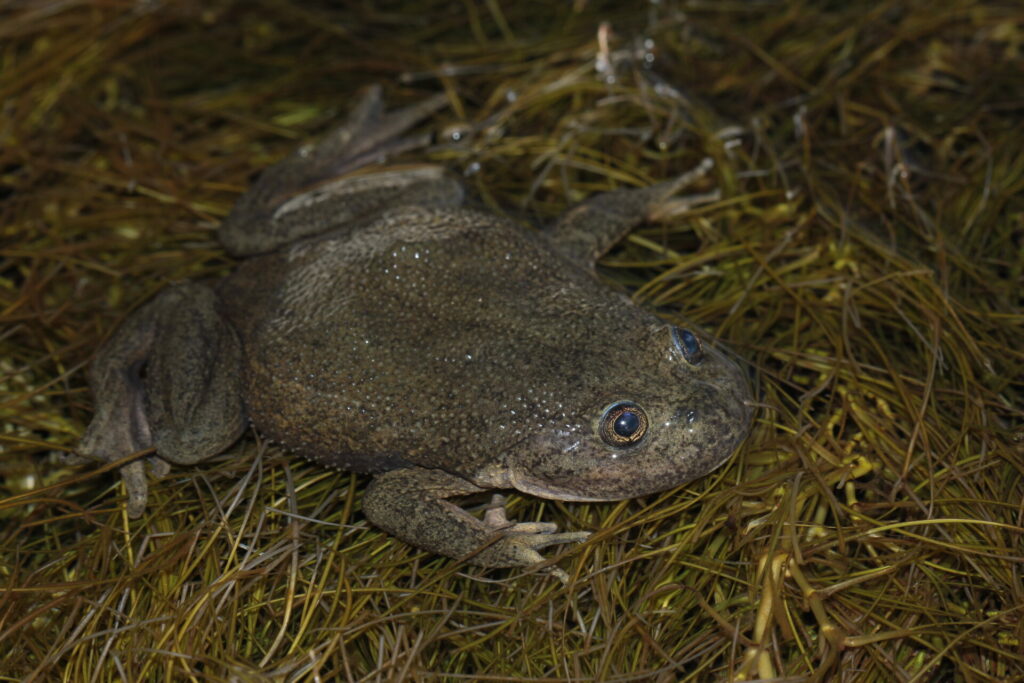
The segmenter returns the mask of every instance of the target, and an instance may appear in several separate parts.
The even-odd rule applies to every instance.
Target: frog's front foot
[[[594,196],[566,212],[548,233],[560,252],[576,262],[590,267],[632,228],[645,221],[659,221],[684,214],[695,206],[717,200],[720,196],[718,190],[683,197],[677,196],[681,190],[697,183],[709,173],[714,166],[712,159],[706,157],[697,166],[673,179],[645,187],[623,189]]]
[[[544,558],[538,551],[552,545],[583,541],[589,536],[589,532],[572,532],[558,533],[556,524],[537,522],[514,523],[507,519],[502,498],[496,495],[482,522],[446,499],[484,491],[464,479],[440,470],[411,467],[389,471],[374,477],[364,496],[363,510],[372,523],[412,545],[457,559],[464,559],[473,564],[490,567],[528,567],[543,562]],[[554,569],[550,571],[564,581],[567,577],[564,572]]]
[[[491,530],[502,534],[501,540],[496,542],[507,546],[507,551],[522,561],[520,566],[527,566],[543,562],[544,558],[537,552],[549,546],[566,543],[582,542],[590,536],[590,532],[569,532],[557,533],[558,527],[555,523],[535,522],[513,522],[507,518],[505,506],[505,497],[500,494],[495,494],[484,516],[484,524]],[[569,577],[559,568],[550,568],[548,571],[563,581]]]

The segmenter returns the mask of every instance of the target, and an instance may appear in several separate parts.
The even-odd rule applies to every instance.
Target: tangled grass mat
[[[134,680],[1012,681],[1024,679],[1024,80],[1024,10],[1013,3],[959,1],[842,3],[558,2],[140,2],[52,1],[0,4],[0,680]],[[213,238],[214,228],[257,172],[342,116],[359,88],[381,82],[394,105],[444,91],[450,104],[423,127],[438,132],[438,144],[418,154],[460,172],[477,201],[526,225],[540,225],[591,193],[663,180],[710,156],[718,199],[636,231],[601,262],[600,275],[668,319],[691,319],[737,353],[750,367],[758,404],[751,436],[727,465],[702,481],[649,498],[604,504],[557,503],[513,495],[510,514],[596,532],[587,543],[548,554],[570,575],[567,584],[535,571],[486,571],[414,550],[368,526],[358,509],[365,478],[318,469],[248,435],[221,457],[153,482],[149,509],[140,521],[125,518],[121,484],[110,467],[65,465],[92,413],[83,370],[100,342],[128,313],[172,281],[225,274],[232,265]]]

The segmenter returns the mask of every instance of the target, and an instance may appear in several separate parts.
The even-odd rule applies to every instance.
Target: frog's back
[[[599,284],[587,271],[558,255],[546,241],[505,220],[471,210],[402,207],[343,237],[331,236],[302,242],[283,252],[247,262],[222,288],[222,300],[232,302],[227,312],[241,333],[247,364],[246,404],[255,426],[271,438],[322,463],[360,471],[380,471],[409,463],[460,470],[484,465],[536,428],[574,428],[589,418],[573,401],[586,387],[592,366],[625,361],[629,350],[604,344],[652,321],[650,316]]]

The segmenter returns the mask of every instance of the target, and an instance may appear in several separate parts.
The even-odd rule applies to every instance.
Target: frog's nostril
[[[677,409],[673,415],[671,422],[666,424],[685,425],[683,426],[693,425],[701,419],[701,413],[696,409],[687,407],[683,407]]]

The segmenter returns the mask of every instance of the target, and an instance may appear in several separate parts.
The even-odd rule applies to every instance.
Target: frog
[[[90,460],[120,462],[128,518],[139,518],[148,506],[147,469],[158,478],[175,466],[192,466],[229,450],[250,427],[264,439],[326,467],[369,475],[361,506],[369,523],[418,548],[490,568],[530,567],[544,562],[541,549],[585,540],[590,531],[561,531],[550,521],[509,521],[503,490],[559,501],[598,502],[640,497],[682,486],[720,467],[738,447],[752,423],[751,393],[747,375],[707,334],[692,326],[671,325],[601,280],[594,264],[629,232],[655,216],[710,170],[710,161],[668,181],[596,194],[540,230],[469,204],[461,178],[441,164],[395,160],[429,143],[430,133],[410,133],[448,102],[442,93],[398,109],[385,109],[379,85],[357,98],[344,123],[263,171],[218,227],[217,238],[238,264],[220,280],[185,281],[168,286],[126,318],[98,350],[87,373],[96,408],[77,452]],[[461,502],[488,492],[494,497],[482,515],[472,514]]]

